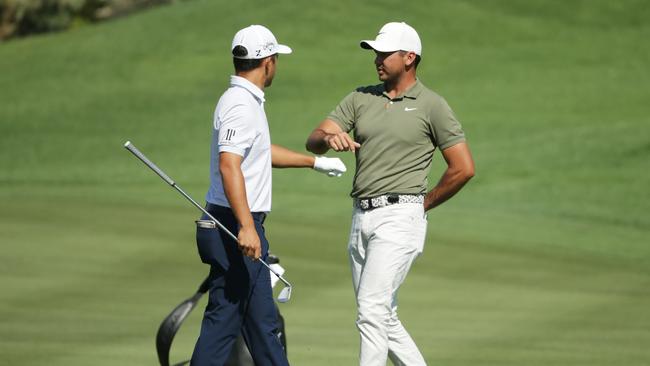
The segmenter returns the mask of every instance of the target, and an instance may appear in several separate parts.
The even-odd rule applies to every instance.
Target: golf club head
[[[289,301],[291,296],[292,288],[291,286],[285,286],[281,291],[277,298],[277,301],[281,303],[285,303]]]
[[[197,292],[191,297],[185,300],[178,305],[174,309],[163,321],[160,326],[156,335],[156,348],[160,366],[169,366],[169,355],[173,339],[178,330],[185,319],[194,308],[203,294],[207,291],[208,283],[208,277],[202,283]]]

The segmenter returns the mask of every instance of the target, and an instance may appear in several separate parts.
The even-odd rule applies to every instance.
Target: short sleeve
[[[347,132],[351,131],[354,127],[354,123],[356,119],[355,111],[354,96],[357,92],[352,92],[346,96],[328,116],[327,118],[337,123],[341,127],[343,131]]]
[[[439,149],[443,150],[456,144],[465,141],[465,136],[460,123],[457,119],[454,113],[446,101],[442,97],[438,97],[432,108],[430,116],[430,121],[434,143]]]
[[[252,111],[245,104],[237,104],[222,111],[215,116],[215,127],[218,132],[217,142],[218,152],[227,152],[234,153],[241,156],[245,156],[247,151],[252,145],[257,133],[253,125],[254,117]]]

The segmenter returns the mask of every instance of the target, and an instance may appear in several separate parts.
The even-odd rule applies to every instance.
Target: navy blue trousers
[[[219,254],[219,258],[211,261],[201,258],[206,262],[211,262],[209,299],[203,318],[199,337],[195,346],[190,365],[195,366],[222,366],[226,363],[238,335],[242,334],[256,366],[289,366],[288,361],[278,336],[279,321],[271,287],[269,270],[259,262],[243,255],[235,241],[219,229],[209,229],[197,228],[197,243],[200,252],[211,251]],[[236,236],[239,230],[235,217],[229,208],[208,204],[207,210]],[[253,216],[262,247],[262,258],[267,260],[269,245],[265,236],[263,222],[266,214],[254,212]]]

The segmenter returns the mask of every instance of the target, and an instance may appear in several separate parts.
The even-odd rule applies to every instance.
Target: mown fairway
[[[650,170],[650,68],[650,8],[645,1],[317,1],[238,2],[195,0],[160,8],[96,26],[0,44],[0,365],[155,365],[154,333],[163,317],[198,286],[207,271],[195,253],[193,221],[198,211],[121,147],[128,138],[199,201],[208,186],[209,138],[212,110],[232,71],[228,51],[235,30],[253,23],[269,25],[280,41],[293,47],[295,53],[281,58],[274,86],[267,90],[267,110],[274,142],[301,151],[308,133],[353,87],[376,82],[371,53],[358,48],[358,40],[372,37],[384,22],[403,19],[419,30],[424,49],[420,80],[447,98],[464,126],[477,163],[477,176],[456,198],[430,213],[427,246],[401,291],[400,315],[431,365],[571,365],[650,365]],[[266,227],[274,253],[279,255],[295,288],[292,301],[280,307],[287,321],[290,362],[307,366],[355,365],[358,349],[354,304],[346,254],[352,173],[334,180],[311,171],[274,171],[274,209]],[[180,330],[171,356],[175,363],[188,358],[197,334],[204,301]],[[436,184],[443,162],[437,153],[429,185]],[[352,156],[343,156],[351,168]]]

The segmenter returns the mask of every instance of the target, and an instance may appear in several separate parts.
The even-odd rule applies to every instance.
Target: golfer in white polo
[[[330,176],[340,176],[346,169],[340,159],[303,155],[271,143],[267,118],[264,110],[265,96],[264,89],[270,86],[275,75],[279,54],[292,53],[289,47],[278,43],[272,32],[262,25],[252,25],[237,32],[233,40],[231,49],[235,71],[230,80],[230,86],[221,97],[214,113],[210,171],[211,183],[206,196],[206,209],[238,238],[238,243],[222,232],[209,228],[197,227],[197,243],[202,261],[210,265],[210,292],[200,332],[191,361],[192,366],[224,366],[238,335],[242,333],[255,364],[259,366],[287,366],[288,362],[278,337],[278,316],[273,300],[269,271],[256,259],[267,259],[269,245],[264,233],[264,221],[271,208],[272,179],[271,168],[301,167],[314,169]]]

